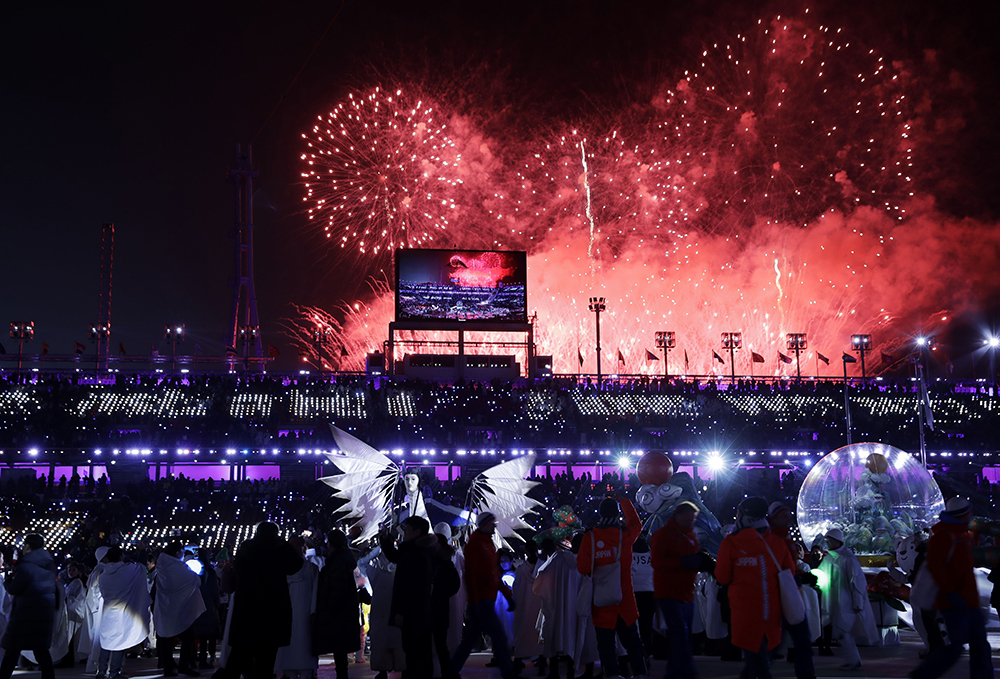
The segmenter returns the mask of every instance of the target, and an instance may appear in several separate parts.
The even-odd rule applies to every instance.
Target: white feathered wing
[[[497,529],[494,540],[499,544],[505,542],[507,538],[522,539],[515,531],[519,529],[531,529],[530,525],[522,518],[543,504],[527,496],[527,493],[539,483],[524,479],[534,466],[535,454],[529,453],[490,468],[476,476],[472,485],[472,507],[478,513],[488,511],[496,517]]]
[[[347,501],[340,511],[346,512],[346,519],[357,519],[354,523],[361,526],[361,533],[355,541],[359,543],[370,539],[378,533],[379,527],[390,519],[395,490],[400,478],[399,467],[389,458],[374,448],[335,426],[331,425],[331,430],[340,452],[327,453],[328,458],[343,473],[320,479],[335,490],[335,496]]]

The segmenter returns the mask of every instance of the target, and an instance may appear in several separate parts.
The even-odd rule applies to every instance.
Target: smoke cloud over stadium
[[[463,97],[430,79],[372,83],[317,113],[313,127],[303,133],[300,155],[304,211],[315,239],[336,263],[365,271],[387,271],[394,247],[527,250],[529,314],[536,313],[538,353],[553,355],[556,372],[594,372],[594,320],[585,303],[592,294],[608,298],[602,331],[605,372],[663,373],[662,360],[648,360],[656,330],[676,331],[671,373],[730,373],[713,356],[723,331],[742,331],[744,350],[736,355],[736,373],[781,374],[795,370],[777,360],[788,332],[807,333],[810,345],[802,367],[835,375],[839,365],[819,366],[816,353],[838,360],[852,333],[869,332],[890,352],[918,325],[929,330],[997,293],[1000,235],[994,224],[940,206],[943,192],[953,202],[959,180],[940,159],[965,123],[963,106],[972,87],[963,75],[943,67],[933,51],[916,60],[896,58],[804,13],[791,17],[771,16],[727,37],[706,37],[701,50],[676,57],[675,72],[649,76],[632,89],[641,93],[617,107],[544,118],[509,130],[497,125],[488,95],[479,103],[474,86]],[[360,368],[365,353],[379,350],[394,312],[391,280],[373,274],[369,293],[355,299],[297,308],[287,330],[299,344],[310,348],[315,323],[332,327],[328,357],[342,368]],[[751,364],[751,351],[765,357],[764,364]]]

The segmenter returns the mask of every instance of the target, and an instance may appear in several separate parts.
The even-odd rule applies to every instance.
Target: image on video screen
[[[396,320],[509,322],[514,323],[525,323],[527,319],[526,274],[526,252],[450,250],[426,250],[405,249],[396,251]]]

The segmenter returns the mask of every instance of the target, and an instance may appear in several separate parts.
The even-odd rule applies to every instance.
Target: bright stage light
[[[984,342],[991,348],[995,348],[1000,347],[1000,338],[996,337],[990,337]]]
[[[617,463],[619,467],[624,470],[630,468],[632,464],[630,458],[624,456],[619,458]]]
[[[708,469],[714,473],[721,471],[725,467],[725,463],[721,455],[716,452],[710,453],[707,463]]]

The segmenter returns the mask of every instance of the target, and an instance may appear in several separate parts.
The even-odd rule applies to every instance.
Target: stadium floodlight
[[[721,454],[717,451],[713,451],[708,455],[707,466],[712,473],[717,473],[725,468],[725,461]]]
[[[175,370],[175,366],[176,346],[178,342],[183,342],[185,335],[185,324],[178,325],[164,325],[164,336],[171,344],[171,371]]]
[[[983,341],[989,351],[990,377],[991,382],[995,383],[995,357],[996,351],[1000,345],[1000,337],[992,335]]]
[[[728,350],[730,354],[731,376],[735,383],[735,351],[742,348],[742,332],[723,332],[721,335],[721,345],[724,350]]]
[[[657,331],[655,334],[655,341],[657,348],[663,349],[664,355],[664,376],[669,377],[669,351],[676,347],[676,333],[673,331]]]
[[[871,351],[873,346],[872,339],[870,334],[855,334],[851,336],[851,344],[852,350],[860,354],[860,357],[863,382],[866,378],[865,357],[866,352]]]
[[[18,340],[19,349],[18,350],[18,366],[17,368],[19,376],[22,364],[23,342],[32,340],[34,335],[34,321],[22,322],[15,321],[10,323],[10,338]]]
[[[596,319],[596,343],[597,365],[597,381],[599,387],[601,383],[601,352],[600,329],[600,314],[607,310],[606,299],[603,297],[589,297],[589,310],[595,313]]]
[[[800,357],[800,352],[808,348],[806,333],[786,333],[786,345],[788,350],[794,352],[796,357],[797,379],[801,380]]]

